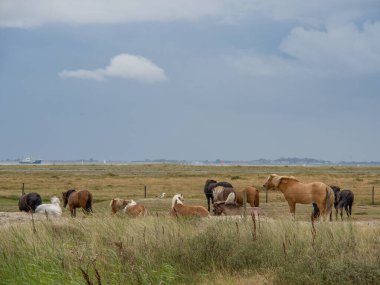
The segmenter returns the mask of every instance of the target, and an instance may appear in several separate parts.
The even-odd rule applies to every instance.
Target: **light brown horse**
[[[213,211],[216,216],[222,215],[223,214],[227,216],[234,215],[240,215],[240,216],[244,215],[244,207],[243,207],[236,203],[228,203],[221,201],[213,203],[213,207],[214,207]],[[250,208],[246,208],[246,215],[253,215],[257,218],[259,213],[259,208],[255,207],[248,207]]]
[[[214,199],[215,202],[222,201],[226,201],[227,205],[230,202],[236,202],[239,206],[243,206],[245,191],[247,194],[247,203],[251,205],[251,207],[259,207],[259,193],[258,189],[252,186],[248,186],[243,189],[239,191],[236,191],[235,188],[220,186],[216,186],[213,191]]]
[[[302,183],[298,181],[295,177],[291,176],[280,176],[276,174],[271,174],[267,179],[263,186],[268,190],[273,189],[277,189],[281,191],[287,201],[289,206],[290,212],[294,217],[295,213],[296,203],[307,204],[316,203],[319,209],[320,209],[321,215],[325,218],[330,215],[330,221],[331,217],[332,208],[334,204],[334,193],[331,187],[322,182]]]
[[[146,216],[147,214],[147,209],[142,204],[138,204],[133,200],[126,200],[127,202],[127,204],[123,210],[123,214],[124,213],[131,217]]]
[[[92,194],[87,190],[76,191],[75,189],[71,189],[65,192],[62,192],[63,207],[66,208],[67,204],[69,205],[71,216],[74,217],[76,216],[76,208],[82,208],[83,212],[86,214],[88,214],[92,212]]]
[[[122,210],[128,205],[129,201],[130,200],[126,200],[118,198],[113,198],[115,199],[112,199],[109,205],[111,208],[112,214],[116,214],[117,212]]]
[[[172,200],[172,207],[170,213],[170,215],[175,216],[192,216],[205,217],[209,217],[209,213],[207,209],[205,207],[201,206],[192,206],[184,205],[183,203],[184,199],[182,194],[175,194]]]

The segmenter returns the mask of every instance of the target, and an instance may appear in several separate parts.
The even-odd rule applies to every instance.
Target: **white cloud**
[[[241,72],[256,76],[310,76],[360,75],[377,74],[380,72],[380,22],[372,23],[368,22],[364,24],[362,29],[351,23],[340,26],[336,26],[329,28],[325,31],[313,29],[307,29],[300,27],[293,29],[289,35],[283,40],[279,48],[283,56],[275,55],[247,54],[238,56],[234,59],[229,59],[230,63]]]
[[[139,81],[145,83],[153,83],[167,80],[164,70],[157,66],[149,60],[143,57],[127,54],[119,54],[111,59],[110,64],[104,68],[93,70],[86,70],[82,69],[76,70],[64,70],[58,75],[62,78],[73,78],[90,79],[99,81],[103,81],[110,77],[114,77]]]
[[[259,16],[281,21],[288,20],[312,24],[318,24],[328,22],[354,20],[380,9],[379,0],[321,0],[317,1],[291,0],[284,1],[272,0],[150,0],[20,0],[0,0],[0,27],[31,27],[53,22],[82,24],[97,23],[121,23],[151,21],[158,21],[197,20],[203,18],[212,17],[225,22],[233,22],[242,18],[250,18]]]

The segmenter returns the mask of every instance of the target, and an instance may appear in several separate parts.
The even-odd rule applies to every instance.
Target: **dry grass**
[[[47,202],[53,194],[60,196],[62,192],[70,188],[87,189],[93,193],[95,202],[94,210],[99,211],[108,211],[107,206],[108,201],[116,197],[138,200],[146,205],[150,211],[167,212],[170,198],[176,193],[184,193],[187,204],[205,204],[203,189],[205,180],[211,178],[220,181],[230,181],[236,187],[244,187],[250,184],[260,189],[269,173],[276,173],[286,175],[293,175],[305,182],[322,181],[328,184],[334,184],[353,190],[355,194],[354,214],[356,218],[365,219],[379,217],[380,208],[371,206],[371,199],[372,187],[375,186],[375,203],[380,206],[380,167],[282,167],[214,166],[201,166],[162,164],[150,164],[146,165],[0,165],[0,211],[17,211],[17,202],[24,182],[26,192],[37,191]],[[261,206],[268,215],[284,214],[288,212],[286,203],[281,193],[274,191],[268,193],[268,204],[265,204],[265,191],[260,191]],[[297,214],[304,218],[309,211],[309,207],[297,206]],[[165,191],[169,198],[157,202],[156,196]],[[145,185],[147,189],[147,199],[143,199]]]

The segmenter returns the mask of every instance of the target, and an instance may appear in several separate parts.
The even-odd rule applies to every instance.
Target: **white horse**
[[[46,215],[61,216],[62,214],[62,210],[60,206],[60,199],[55,196],[54,195],[51,199],[51,204],[42,204],[36,207],[38,208],[35,209],[35,213],[48,214]]]

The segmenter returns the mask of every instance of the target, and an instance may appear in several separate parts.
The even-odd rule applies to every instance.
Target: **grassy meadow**
[[[0,212],[16,212],[18,199],[24,182],[26,192],[38,191],[47,203],[52,195],[60,196],[61,192],[71,188],[90,190],[94,196],[93,215],[86,217],[79,211],[77,218],[70,218],[68,210],[64,209],[62,218],[56,218],[25,214],[25,222],[3,223],[0,227],[0,284],[237,284],[380,284],[380,167],[256,167],[234,166],[196,166],[164,164],[160,165],[48,165],[32,166],[6,165],[0,166]],[[316,222],[314,228],[309,221],[311,205],[297,205],[296,222],[290,219],[287,205],[281,193],[270,190],[266,204],[266,193],[262,190],[260,194],[262,214],[259,221],[254,221],[250,218],[234,218],[178,219],[167,216],[172,196],[176,193],[184,193],[186,204],[198,204],[206,206],[203,190],[205,180],[210,178],[220,181],[230,181],[236,188],[253,185],[260,189],[270,173],[295,176],[304,182],[321,181],[353,190],[356,196],[351,221]],[[119,215],[111,216],[108,206],[110,200],[115,197],[133,199],[145,205],[150,213],[147,217],[132,219]],[[164,191],[168,197],[160,200],[156,197]],[[375,186],[375,205],[372,205],[372,190]],[[147,198],[143,197],[145,186],[147,190]]]

